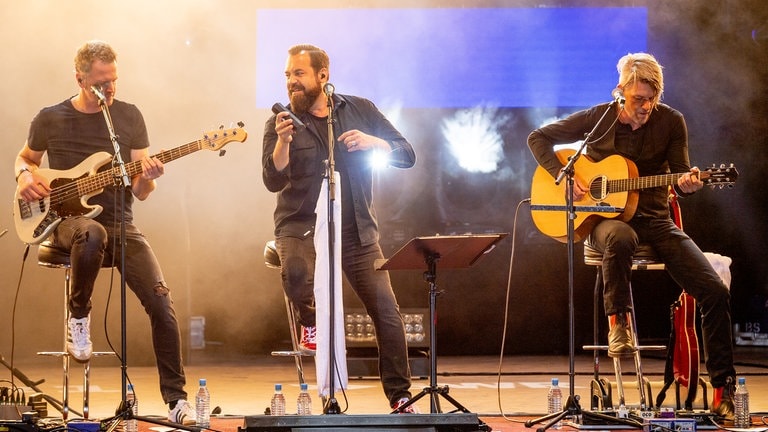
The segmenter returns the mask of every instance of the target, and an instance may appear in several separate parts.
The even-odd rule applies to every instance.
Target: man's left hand
[[[698,167],[693,167],[689,172],[684,174],[679,178],[677,183],[680,190],[686,193],[693,193],[697,191],[703,187],[703,183],[700,178],[700,171]]]

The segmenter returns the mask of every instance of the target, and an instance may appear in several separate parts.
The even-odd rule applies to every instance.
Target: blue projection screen
[[[310,43],[325,49],[331,58],[330,78],[337,92],[365,96],[381,106],[396,106],[404,108],[455,108],[485,105],[504,107],[532,107],[585,106],[608,99],[617,81],[616,62],[625,53],[647,50],[647,9],[638,7],[587,8],[363,9],[262,9],[257,14],[257,108],[269,108],[275,101],[286,101],[284,70],[288,47],[300,43]]]

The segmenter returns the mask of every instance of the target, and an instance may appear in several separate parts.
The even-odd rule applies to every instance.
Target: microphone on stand
[[[612,92],[612,96],[613,98],[615,103],[618,103],[622,108],[625,104],[626,99],[625,98],[623,93],[623,89],[617,88]]]
[[[91,86],[90,88],[92,92],[96,95],[99,100],[99,105],[104,104],[106,100],[104,95],[100,89],[100,87],[95,86]]]
[[[335,90],[335,87],[330,83],[326,83],[323,88],[325,93],[329,98],[332,97]]]

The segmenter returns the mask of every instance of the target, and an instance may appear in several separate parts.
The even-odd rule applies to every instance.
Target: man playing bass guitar
[[[724,417],[732,417],[735,386],[729,291],[697,245],[670,218],[667,196],[667,186],[640,189],[634,215],[626,221],[606,218],[598,221],[589,234],[590,244],[603,252],[604,305],[609,322],[609,356],[616,357],[631,355],[635,348],[629,333],[630,313],[630,282],[633,253],[639,242],[649,243],[663,262],[673,280],[696,300],[701,309],[706,365],[714,391],[713,412]],[[615,101],[597,105],[535,130],[528,136],[528,144],[539,165],[555,179],[565,164],[554,151],[554,145],[572,143],[583,139],[596,125],[604,112],[612,108],[586,147],[586,156],[595,162],[617,154],[635,163],[640,177],[680,172],[673,186],[679,196],[684,197],[703,187],[698,168],[690,168],[686,122],[680,112],[660,102],[664,88],[662,67],[651,54],[637,53],[623,56],[617,63],[619,76]],[[590,193],[589,179],[576,168],[574,175],[574,203]]]

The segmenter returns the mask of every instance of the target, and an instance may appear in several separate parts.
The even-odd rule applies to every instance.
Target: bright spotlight
[[[498,108],[492,107],[476,107],[459,111],[451,118],[443,119],[442,132],[451,153],[462,168],[470,172],[489,173],[497,170],[499,165],[503,158],[503,149],[504,141],[499,128],[509,120],[509,116],[498,114]]]

